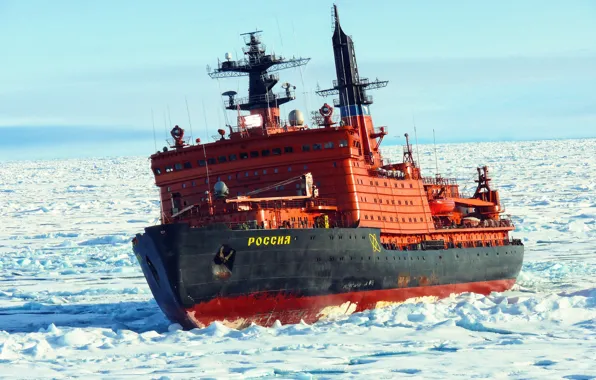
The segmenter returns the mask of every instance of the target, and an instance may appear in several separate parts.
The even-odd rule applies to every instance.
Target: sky
[[[215,67],[228,51],[237,58],[243,45],[240,33],[262,28],[264,44],[278,55],[311,57],[306,67],[279,72],[282,79],[297,86],[297,100],[281,108],[283,116],[296,107],[308,115],[330,99],[313,94],[317,87],[330,87],[334,72],[331,38],[331,2],[316,0],[290,1],[266,0],[213,2],[186,0],[171,1],[141,0],[84,2],[73,0],[0,0],[0,160],[74,157],[93,155],[148,155],[165,144],[166,132],[175,123],[208,141],[233,113],[228,115],[222,110],[220,93],[230,90],[246,93],[246,78],[213,80],[207,76],[207,66]],[[389,87],[371,92],[376,102],[370,107],[376,125],[388,126],[390,134],[383,144],[402,144],[404,132],[412,132],[415,123],[420,141],[430,141],[435,129],[437,142],[550,139],[596,137],[596,3],[592,0],[501,1],[497,2],[423,0],[418,2],[337,0],[342,27],[354,40],[361,77],[389,80]]]

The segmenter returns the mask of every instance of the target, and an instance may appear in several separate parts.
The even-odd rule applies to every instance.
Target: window
[[[289,146],[284,148],[284,153],[292,153],[293,151],[293,147]]]
[[[183,165],[185,169],[188,169],[192,168],[192,164],[189,162],[183,162],[185,163]]]
[[[291,172],[292,171],[292,167],[290,165],[288,168],[288,172]]]
[[[165,172],[168,173],[173,171],[173,167],[168,165],[168,166],[165,167]]]
[[[265,157],[270,155],[270,150],[268,149],[264,150],[262,150],[261,154],[264,158]]]
[[[186,183],[183,183],[182,186],[183,189],[187,187]]]
[[[193,180],[191,183],[192,187],[196,187],[196,181]]]
[[[303,170],[307,170],[308,168],[308,166],[307,165],[303,165]]]
[[[240,155],[240,159],[247,159],[248,157],[248,153],[244,152],[241,152]]]
[[[266,175],[267,174],[267,170],[265,169],[262,171],[263,175]]]
[[[236,154],[232,154],[230,155],[229,156],[229,161],[235,161],[237,160],[237,156]]]
[[[171,188],[169,185],[167,188],[168,193],[169,192],[171,192]]]
[[[161,173],[161,169],[159,168],[155,168],[154,171],[155,175],[160,175]]]
[[[228,180],[232,180],[232,175],[228,175]]]
[[[332,142],[327,142],[324,144],[324,148],[327,149],[335,148],[334,147],[334,143]]]
[[[274,173],[278,173],[278,168],[274,168]]]
[[[256,170],[254,173],[254,176],[258,176],[259,174],[258,170],[257,172]]]
[[[208,164],[212,165],[217,163],[216,162],[215,158],[208,158],[207,160]]]
[[[282,151],[281,153],[281,148],[276,148],[272,149],[272,154],[275,155],[281,155]]]
[[[198,163],[199,167],[203,167],[206,166],[206,161],[204,160],[200,160],[196,163]]]
[[[227,161],[227,157],[225,156],[222,156],[218,157],[219,164],[220,163],[225,163]]]
[[[333,162],[333,167],[337,168],[335,167],[337,167],[337,162]]]
[[[320,150],[322,149],[322,145],[320,144],[313,144],[313,150]]]
[[[342,147],[347,147],[348,145],[348,144],[347,140],[340,140],[339,143],[339,145],[337,145],[341,148]]]
[[[250,157],[253,158],[259,157],[259,152],[257,151],[251,151],[250,153]]]
[[[182,165],[181,163],[177,163],[174,165],[175,169],[176,170],[182,170]]]
[[[310,151],[310,145],[303,145],[302,147],[302,151]]]
[[[248,177],[249,176],[249,172],[245,172],[245,177]]]

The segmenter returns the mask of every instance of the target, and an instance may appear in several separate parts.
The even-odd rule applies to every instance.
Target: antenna
[[[167,112],[168,116],[169,124],[172,125],[170,111],[169,103],[167,106]]]
[[[436,146],[436,144],[435,131],[433,127],[433,136],[434,152],[435,156],[436,170],[436,176],[438,177],[440,174],[439,175],[438,162]]]
[[[417,131],[415,122],[414,115],[412,115],[413,122],[415,135],[416,148],[416,152],[417,158],[418,166],[420,169],[420,164],[419,149],[417,137]]]
[[[167,126],[166,115],[165,110],[163,114],[164,122],[164,130],[166,139],[166,141],[168,137],[166,136],[168,135],[167,132]]]
[[[209,170],[208,167],[208,161],[206,153],[205,142],[201,145],[203,146],[203,151],[206,165],[206,169],[207,179],[208,190],[210,190]],[[202,100],[203,114],[204,114],[205,126],[206,136],[208,136],[208,131],[206,113],[204,100]]]
[[[154,142],[155,150],[157,151],[156,135],[155,124],[153,108],[151,108],[151,114],[152,122],[153,132]]]
[[[185,96],[185,100],[187,113],[188,117],[189,123],[191,142],[192,144],[193,138],[192,126],[191,119],[187,98],[187,96]]]

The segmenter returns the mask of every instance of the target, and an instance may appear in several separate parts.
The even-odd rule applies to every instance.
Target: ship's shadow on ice
[[[115,330],[124,329],[140,333],[148,331],[166,332],[170,323],[157,305],[154,300],[140,302],[98,303],[88,304],[71,304],[49,305],[32,302],[18,307],[0,307],[0,331],[5,331],[11,333],[30,333],[45,329],[51,324],[61,327],[84,328],[103,328]]]

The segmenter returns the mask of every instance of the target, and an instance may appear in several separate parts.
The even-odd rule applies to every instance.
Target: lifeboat
[[[452,213],[455,208],[455,201],[451,199],[444,198],[440,199],[436,199],[429,201],[430,210],[432,215],[442,215]]]

